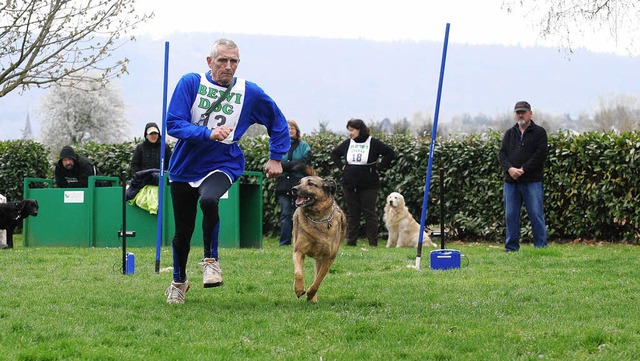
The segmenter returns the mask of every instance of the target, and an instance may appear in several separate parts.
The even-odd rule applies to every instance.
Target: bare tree
[[[78,144],[90,141],[101,143],[116,143],[125,140],[128,132],[130,122],[125,117],[125,103],[119,89],[112,85],[103,86],[91,81],[79,83],[73,88],[56,85],[52,86],[48,94],[43,97],[43,104],[39,108],[40,116],[42,120],[41,139],[42,143],[48,146],[54,153],[60,150],[63,145]]]
[[[597,111],[595,112],[593,120],[597,130],[607,131],[611,130],[623,132],[637,130],[638,126],[640,109],[640,99],[632,96],[624,95],[618,95],[614,96],[600,97],[600,104]]]
[[[419,111],[412,115],[411,126],[411,130],[414,135],[418,137],[424,137],[428,136],[432,134],[433,126],[433,117],[426,112]]]
[[[572,53],[575,39],[584,37],[589,38],[604,31],[611,35],[611,39],[616,44],[623,47],[631,54],[637,53],[638,49],[634,45],[634,41],[640,29],[640,3],[636,0],[503,0],[502,8],[509,12],[520,12],[527,17],[527,23],[536,25],[542,38],[556,38],[561,47]]]
[[[329,128],[329,121],[326,121],[320,120],[318,123],[319,128],[318,129],[313,131],[315,133],[332,133],[332,132]]]
[[[0,0],[0,98],[17,88],[23,91],[32,87],[47,88],[56,83],[72,87],[91,73],[99,72],[101,76],[93,79],[103,85],[110,80],[127,72],[128,59],[113,60],[110,64],[104,64],[114,50],[128,40],[135,41],[133,37],[121,39],[138,24],[150,19],[154,14],[137,15],[134,9],[135,0]]]
[[[371,134],[385,134],[384,120],[376,121],[372,119],[370,119],[370,120],[366,122],[367,126],[369,129]]]
[[[410,134],[410,129],[411,123],[407,120],[406,116],[405,118],[400,119],[393,123],[392,124],[392,133],[395,134]]]

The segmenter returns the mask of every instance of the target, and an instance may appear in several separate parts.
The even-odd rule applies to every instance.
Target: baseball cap
[[[531,109],[531,108],[530,104],[526,101],[519,101],[515,104],[514,111],[530,111]]]
[[[152,126],[148,128],[146,132],[147,135],[150,134],[154,133],[158,133],[159,135],[159,131],[157,127]]]

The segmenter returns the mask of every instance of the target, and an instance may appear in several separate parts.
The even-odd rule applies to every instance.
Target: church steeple
[[[22,139],[25,140],[31,140],[33,139],[32,130],[31,126],[30,121],[29,113],[27,112],[25,127],[25,128],[21,130],[22,132]]]

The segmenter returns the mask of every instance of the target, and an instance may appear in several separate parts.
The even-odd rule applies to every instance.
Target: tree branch
[[[53,84],[73,87],[77,83],[88,78],[99,82],[104,86],[112,79],[118,77],[127,72],[128,58],[118,59],[109,64],[105,64],[111,53],[128,41],[135,41],[135,38],[124,36],[138,24],[147,21],[154,14],[137,14],[134,10],[135,0],[31,0],[20,2],[3,2],[2,13],[7,25],[0,25],[0,98],[18,88],[25,90],[33,86],[46,88]]]

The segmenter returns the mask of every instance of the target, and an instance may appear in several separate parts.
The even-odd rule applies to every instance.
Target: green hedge
[[[545,176],[545,209],[550,240],[567,240],[582,239],[618,242],[640,243],[640,201],[638,191],[640,176],[640,132],[633,132],[621,134],[590,132],[577,135],[558,133],[549,136],[549,153]],[[496,157],[502,136],[500,131],[436,140],[426,224],[440,224],[439,196],[440,170],[444,175],[445,223],[454,239],[502,241],[504,237],[504,222],[502,199],[502,174]],[[378,205],[381,237],[387,237],[381,215],[385,199],[391,191],[400,191],[404,196],[408,207],[418,222],[421,216],[429,148],[429,141],[403,135],[381,135],[377,138],[393,146],[399,157],[383,176],[383,185],[378,197]],[[29,176],[42,177],[51,175],[52,166],[43,162],[46,151],[40,144],[32,142],[10,141],[0,143],[0,193],[8,194],[11,199],[21,198],[22,177]],[[76,147],[78,152],[93,160],[105,175],[120,176],[123,171],[129,176],[131,155],[137,141],[108,145],[91,143]],[[320,176],[334,178],[340,185],[342,173],[330,163],[330,151],[347,136],[325,133],[307,135],[302,138],[311,145],[314,156],[313,166]],[[268,157],[268,137],[243,138],[240,144],[245,151],[248,171],[262,171]],[[276,235],[279,229],[278,209],[273,190],[275,180],[264,178],[263,197],[264,235]],[[531,228],[523,211],[523,239],[531,239]],[[343,208],[342,193],[338,192],[337,201]]]
[[[545,177],[545,209],[550,240],[567,240],[582,239],[618,242],[640,243],[640,199],[638,190],[640,177],[640,131],[620,134],[592,132],[575,135],[565,132],[550,135]],[[497,155],[503,133],[493,131],[482,134],[475,134],[437,140],[431,177],[426,224],[436,225],[440,223],[439,197],[440,170],[444,171],[445,224],[455,239],[503,241],[505,232],[502,193],[503,178]],[[381,135],[377,137],[394,147],[399,156],[391,169],[384,174],[383,186],[378,196],[378,203],[381,236],[387,236],[381,216],[386,196],[396,190],[403,194],[409,209],[416,219],[420,221],[430,144],[428,140],[421,140],[403,135]],[[341,182],[341,173],[330,163],[330,151],[346,137],[332,134],[314,134],[303,138],[311,145],[314,156],[314,166],[321,177],[331,177]],[[248,169],[260,171],[266,160],[268,140],[247,138],[240,143],[246,151]],[[277,205],[273,196],[273,180],[266,180],[264,193],[265,234],[276,234],[278,230]],[[523,239],[531,239],[531,227],[523,211]],[[342,196],[338,193],[337,202],[343,207]]]
[[[496,155],[495,145],[479,136],[447,140],[436,143],[427,215],[427,224],[440,224],[439,200],[440,168],[445,170],[445,216],[448,225],[454,228],[456,236],[462,238],[496,237],[490,229],[498,226],[502,218],[501,181]],[[378,135],[377,137],[394,148],[398,156],[391,169],[382,175],[382,187],[378,195],[379,231],[382,237],[386,237],[382,211],[388,194],[394,191],[400,192],[404,195],[407,206],[416,219],[420,222],[428,162],[429,142],[405,135]],[[330,162],[330,154],[333,148],[347,138],[332,134],[315,134],[302,138],[310,144],[314,156],[313,165],[320,176],[334,178],[340,185],[342,173]],[[279,229],[277,218],[278,209],[273,190],[275,180],[266,180],[264,190],[264,215],[266,220],[264,230],[265,234],[276,234]],[[252,149],[247,154],[247,169],[258,170],[265,164],[268,147],[268,139],[246,138],[241,143],[244,149]],[[495,227],[485,227],[486,209],[476,211],[466,205],[475,203],[475,199],[483,199],[482,203],[496,216],[488,218]],[[344,208],[342,194],[338,191],[337,202]],[[447,159],[443,168],[439,159]],[[466,187],[467,192],[459,192],[460,187]],[[253,158],[254,153],[261,156]],[[456,217],[449,216],[456,213]]]
[[[0,141],[0,194],[4,195],[8,201],[17,201],[23,199],[23,179],[26,177],[32,177],[45,178],[53,176],[47,158],[49,151],[47,147],[39,143],[29,140],[12,140],[10,141]]]
[[[592,132],[574,136],[564,133],[556,135],[550,142],[550,158],[547,175],[548,188],[546,192],[547,219],[557,238],[581,238],[640,243],[640,204],[639,193],[640,169],[640,132],[616,134],[612,132],[602,133]]]

